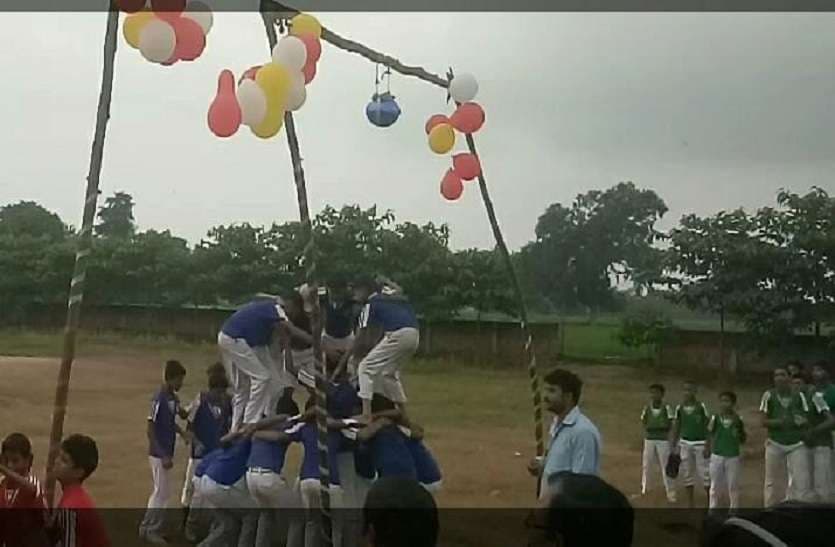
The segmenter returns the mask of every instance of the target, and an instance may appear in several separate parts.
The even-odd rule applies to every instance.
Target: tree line
[[[774,205],[750,213],[740,209],[705,216],[685,215],[673,229],[661,232],[657,225],[669,209],[655,192],[624,181],[606,190],[593,190],[577,196],[571,204],[552,203],[538,218],[533,239],[512,255],[531,309],[544,313],[593,313],[623,309],[626,293],[660,296],[681,305],[742,323],[756,338],[777,341],[805,328],[819,335],[835,314],[835,200],[818,187],[803,195],[781,191]],[[300,223],[293,221],[260,226],[243,223],[215,226],[194,246],[167,230],[138,231],[133,214],[134,202],[129,194],[119,192],[107,198],[98,213],[86,298],[89,302],[170,306],[237,304],[259,292],[281,293],[304,282],[303,242]],[[515,315],[513,294],[499,254],[491,249],[451,250],[447,224],[399,222],[393,212],[351,205],[339,209],[327,206],[313,219],[317,256],[322,281],[349,279],[358,274],[383,274],[403,285],[420,313],[431,318],[449,317],[465,309]],[[0,207],[0,307],[10,313],[25,311],[27,304],[64,302],[74,259],[74,228],[36,203],[25,201]]]

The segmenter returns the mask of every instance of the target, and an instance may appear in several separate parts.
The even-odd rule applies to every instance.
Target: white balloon
[[[295,111],[302,107],[306,100],[306,88],[304,84],[303,75],[300,81],[293,78],[293,83],[291,86],[287,96],[285,108],[290,111]]]
[[[301,71],[305,65],[307,58],[307,50],[303,41],[295,36],[285,36],[278,42],[273,50],[272,55],[273,62],[284,66],[291,71]]]
[[[140,34],[139,49],[144,58],[152,62],[158,63],[162,63],[170,59],[174,52],[176,44],[176,35],[172,26],[165,21],[156,18],[145,25]]]
[[[200,25],[203,30],[204,35],[208,35],[213,25],[213,15],[211,9],[203,2],[195,1],[188,3],[182,16],[192,19]]]
[[[452,98],[457,102],[462,103],[471,101],[476,97],[478,90],[478,82],[472,74],[462,73],[463,74],[455,75],[449,85],[449,91]]]
[[[267,100],[266,95],[260,85],[253,80],[246,78],[239,84],[237,91],[237,98],[241,111],[241,120],[243,124],[252,127],[259,125],[263,120],[267,111]]]

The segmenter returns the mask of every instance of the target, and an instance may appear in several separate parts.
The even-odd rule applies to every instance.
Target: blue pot
[[[401,110],[395,100],[394,96],[388,93],[374,95],[366,108],[366,114],[369,121],[374,125],[380,127],[388,127],[395,123],[401,114]]]

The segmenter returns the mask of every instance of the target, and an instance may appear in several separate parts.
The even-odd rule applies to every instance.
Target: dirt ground
[[[527,378],[523,370],[483,370],[441,362],[417,363],[407,369],[405,379],[411,402],[410,413],[427,430],[427,442],[439,461],[444,474],[444,489],[437,498],[442,508],[527,508],[533,503],[535,482],[524,469],[533,452],[531,412]],[[126,357],[81,357],[74,366],[66,433],[81,432],[93,436],[98,441],[101,463],[88,485],[101,508],[143,508],[151,488],[145,431],[150,396],[159,385],[162,366],[158,356],[128,352]],[[661,490],[640,499],[641,427],[638,420],[649,381],[661,381],[667,384],[669,403],[679,400],[681,378],[652,376],[648,371],[620,366],[569,365],[586,383],[582,406],[601,431],[604,441],[603,476],[629,496],[636,508],[667,507]],[[33,440],[38,475],[43,473],[58,359],[50,358],[0,357],[0,435],[22,430]],[[761,386],[740,390],[740,407],[749,431],[749,441],[744,457],[743,506],[761,506],[763,433],[754,418]],[[211,356],[188,354],[190,372],[180,398],[188,401],[203,385],[202,371]],[[182,481],[188,448],[178,443],[174,476]],[[673,541],[685,524],[679,516],[661,527]],[[298,467],[299,448],[293,447],[286,469],[291,478]],[[703,389],[702,395],[709,406],[715,407],[715,392]],[[698,492],[698,505],[706,505],[704,492]]]

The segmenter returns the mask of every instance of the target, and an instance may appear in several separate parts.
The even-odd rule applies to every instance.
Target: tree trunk
[[[55,480],[51,473],[62,441],[64,421],[67,409],[69,386],[84,293],[87,268],[91,251],[93,224],[96,211],[107,124],[110,116],[115,56],[117,46],[119,11],[112,4],[108,12],[104,45],[102,78],[86,188],[81,229],[77,236],[77,248],[73,276],[71,281],[64,335],[62,357],[57,378],[46,470],[46,498],[49,505],[54,506]]]
[[[325,385],[327,380],[321,345],[322,326],[321,322],[314,235],[308,202],[305,177],[292,112],[286,111],[284,117],[284,126],[293,166],[300,220],[304,236],[307,241],[304,251],[304,258],[306,265],[306,281],[313,295],[311,316],[312,342],[316,372],[315,383],[316,409],[318,436],[318,447],[320,479],[320,505],[323,531],[320,544],[324,547],[332,546],[332,528],[330,490],[330,475],[328,451],[327,406]],[[277,37],[273,20],[268,14],[262,13],[271,53],[277,42]]]

